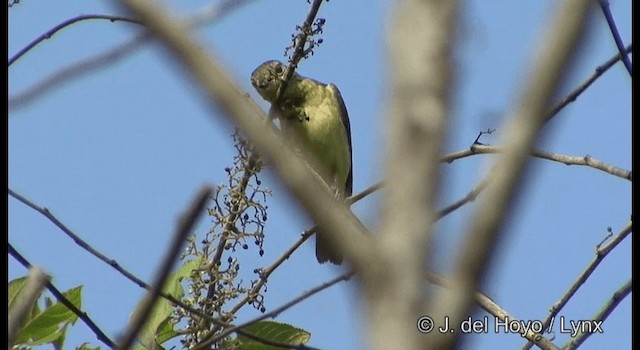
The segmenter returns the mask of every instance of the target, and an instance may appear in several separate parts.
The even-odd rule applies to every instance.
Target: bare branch
[[[300,61],[306,56],[305,51],[305,47],[308,38],[311,31],[312,25],[317,15],[320,6],[324,0],[314,0],[314,1],[303,24],[300,28],[300,32],[296,38],[297,40],[293,49],[294,53],[289,62],[290,62],[286,75],[278,91],[276,101],[274,105],[279,105],[281,99]]]
[[[536,54],[530,73],[522,90],[518,104],[505,128],[504,153],[501,153],[490,173],[492,178],[484,192],[481,203],[477,206],[456,260],[453,276],[453,285],[451,291],[434,299],[427,310],[434,315],[434,319],[441,320],[447,315],[452,325],[458,325],[469,312],[473,302],[473,296],[481,282],[488,265],[494,246],[500,238],[502,224],[515,198],[521,180],[528,155],[536,141],[540,130],[546,121],[546,115],[550,102],[562,80],[576,48],[580,42],[593,5],[592,0],[569,0],[558,3],[556,12],[540,37],[540,50]],[[463,339],[459,337],[460,332],[442,334],[435,332],[427,335],[428,342],[424,347],[438,349],[447,349]]]
[[[436,220],[440,220],[440,219],[458,209],[464,205],[475,200],[480,193],[487,187],[488,181],[490,180],[489,176],[478,183],[479,184],[462,198],[449,205],[442,209],[437,212],[436,216]]]
[[[222,339],[230,334],[250,325],[266,319],[268,318],[275,317],[284,311],[321,291],[322,291],[342,281],[348,280],[353,276],[354,272],[350,271],[339,276],[318,286],[313,288],[281,306],[256,318],[241,324],[225,330],[214,338],[204,341],[191,350],[202,350],[208,348],[213,344]],[[292,344],[292,348],[298,349],[301,346],[297,344]],[[308,349],[308,347],[303,347],[304,349]]]
[[[64,296],[51,282],[47,282],[46,285],[47,290],[60,302],[80,318],[91,330],[95,334],[97,338],[110,348],[115,349],[116,345],[93,321],[86,313],[79,309]],[[16,251],[14,247],[9,242],[8,247],[9,255],[13,256],[21,265],[30,270],[32,266],[29,261]]]
[[[160,295],[162,290],[171,270],[179,256],[182,247],[187,236],[192,233],[195,224],[213,191],[209,186],[202,187],[186,211],[180,219],[172,241],[157,271],[152,288],[142,301],[131,318],[130,324],[120,341],[118,348],[122,350],[128,350],[134,342],[139,330],[143,327],[149,316],[157,299]]]
[[[82,77],[86,74],[90,73],[114,64],[124,58],[129,57],[132,52],[139,48],[151,38],[148,32],[143,32],[131,39],[115,47],[110,50],[82,60],[73,63],[49,75],[30,87],[9,97],[8,102],[9,109],[15,109],[26,106],[37,98],[57,87]],[[215,21],[226,14],[233,9],[252,0],[226,0],[205,8],[188,20],[189,26],[194,27],[211,21]]]
[[[512,316],[490,298],[481,292],[475,292],[474,299],[476,304],[478,304],[481,308],[501,321],[518,322],[518,319]],[[529,329],[522,327],[519,334],[528,339],[535,342],[542,350],[560,350],[551,341],[545,338],[541,334],[536,333]],[[446,288],[451,288],[452,284],[450,279],[446,278],[431,271],[427,271],[426,278],[429,282]]]
[[[631,181],[632,179],[632,171],[623,169],[613,165],[604,162],[594,158],[589,155],[581,156],[572,156],[540,150],[531,150],[530,155],[537,158],[544,159],[565,164],[566,165],[577,165],[590,167],[618,177]],[[451,162],[455,160],[476,154],[485,154],[500,153],[504,152],[504,147],[475,144],[468,149],[458,152],[449,156],[448,161]]]
[[[578,290],[587,280],[608,254],[632,232],[632,222],[630,221],[626,226],[603,246],[598,246],[595,252],[596,256],[594,258],[587,266],[570,287],[568,291],[551,307],[550,312],[543,322],[544,329],[547,329],[550,325],[552,321]],[[529,341],[523,348],[523,350],[527,350],[531,348],[532,345]]]
[[[64,21],[44,33],[35,39],[9,59],[8,64],[9,67],[16,61],[36,46],[48,39],[51,39],[55,33],[64,28],[72,25],[78,22],[89,20],[94,20],[99,19],[108,20],[111,22],[121,21],[130,23],[139,24],[137,21],[126,17],[109,15],[93,14],[87,15],[80,15]]]
[[[624,56],[619,53],[614,56],[601,65],[596,68],[594,73],[578,87],[570,93],[564,98],[552,109],[548,116],[548,120],[552,119],[555,116],[570,103],[575,101],[586,89],[602,75],[608,70]],[[630,45],[625,48],[624,53],[627,54],[632,52],[632,45]]]
[[[608,0],[599,0],[599,3],[615,42],[616,46],[618,49],[623,63],[628,72],[630,77],[632,76],[632,65],[630,60],[626,52],[625,53],[625,48],[619,32],[615,23],[612,13],[611,13]]]
[[[51,213],[48,209],[37,205],[9,188],[9,195],[43,215],[69,236],[77,244],[83,249],[113,268],[125,277],[140,287],[150,291],[152,287],[121,266],[117,261],[106,256],[98,251],[72,231]],[[205,314],[201,311],[195,309],[169,294],[162,292],[160,296],[177,306],[202,319],[222,327],[231,327],[232,324],[213,318]],[[296,248],[310,236],[306,236],[295,248]],[[274,265],[267,270],[275,269],[275,263]],[[239,333],[245,335],[240,329]]]
[[[617,306],[620,302],[630,294],[632,290],[632,280],[628,280],[625,284],[616,291],[615,291],[611,297],[592,319],[588,325],[579,331],[579,332],[568,344],[563,347],[563,350],[571,350],[576,349],[587,339],[594,333],[602,333],[603,331],[601,327],[604,322]]]
[[[317,227],[314,227],[304,232],[298,240],[277,259],[270,265],[267,268],[258,270],[259,280],[233,308],[229,312],[230,314],[234,314],[248,302],[252,301],[266,283],[273,272],[285,261],[290,257],[292,253],[296,250],[317,231]]]
[[[50,210],[45,207],[40,206],[31,201],[9,188],[8,191],[9,195],[46,217],[48,219],[68,236],[78,245],[83,249],[92,255],[105,263],[139,286],[146,289],[150,289],[150,286],[127,270],[120,266],[120,265],[117,261],[106,256],[93,247],[72,231],[56,217],[52,214]]]

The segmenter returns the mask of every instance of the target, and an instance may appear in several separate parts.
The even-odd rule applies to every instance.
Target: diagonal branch
[[[266,283],[273,272],[285,261],[307,240],[315,233],[317,228],[314,225],[314,227],[304,232],[298,240],[278,258],[270,265],[266,268],[259,270],[259,280],[245,295],[229,312],[229,314],[235,314],[248,302],[252,301]]]
[[[610,9],[608,0],[599,0],[599,4],[604,15],[613,37],[617,48],[618,48],[622,61],[629,74],[630,78],[632,75],[632,65],[630,60],[625,50],[623,42]]]
[[[486,295],[480,292],[475,292],[474,299],[475,303],[479,305],[484,310],[495,317],[495,318],[503,321],[518,322],[518,319],[512,316],[490,298]],[[560,350],[551,341],[543,337],[542,335],[524,327],[520,327],[519,330],[521,335],[527,339],[535,342],[542,350]],[[427,271],[425,278],[431,283],[450,289],[452,284],[450,279],[442,276],[431,271]]]
[[[602,332],[601,325],[608,317],[618,305],[623,300],[632,292],[632,280],[628,280],[625,284],[615,291],[611,297],[601,309],[594,316],[590,324],[590,328],[584,327],[586,329],[581,329],[577,335],[567,344],[563,348],[563,350],[571,350],[579,348],[581,344],[593,334]],[[596,328],[596,324],[599,326]],[[590,331],[584,331],[586,330],[592,330]]]
[[[596,256],[594,258],[578,277],[574,283],[570,287],[568,291],[551,307],[550,312],[543,322],[543,326],[546,330],[557,315],[575,294],[581,286],[585,283],[595,270],[608,254],[632,232],[632,222],[630,221],[626,226],[603,246],[598,246],[595,252]],[[527,350],[531,348],[532,345],[529,341],[523,348],[523,350]]]
[[[141,24],[137,21],[126,17],[110,15],[92,14],[87,15],[80,15],[64,21],[44,33],[20,50],[13,56],[9,59],[8,64],[9,67],[16,61],[39,44],[47,40],[52,38],[54,34],[61,30],[78,22],[89,20],[108,20],[111,22],[122,21],[137,24]]]
[[[137,34],[134,38],[133,38],[109,50],[79,61],[73,63],[51,74],[28,88],[9,97],[8,102],[9,109],[16,109],[27,105],[39,97],[55,88],[80,78],[89,73],[114,64],[124,58],[130,57],[130,54],[147,42],[151,37],[147,31]],[[192,17],[188,19],[189,26],[193,27],[201,25],[210,21],[214,21],[225,15],[231,10],[252,0],[225,0],[209,6]]]
[[[350,271],[305,292],[299,296],[277,308],[249,321],[227,329],[213,338],[204,341],[191,350],[201,350],[210,348],[210,345],[214,344],[232,333],[237,331],[252,324],[259,322],[268,318],[275,317],[284,311],[321,291],[322,291],[342,281],[345,281],[349,279],[353,276],[354,272]],[[294,348],[298,349],[300,345],[292,344]]]
[[[290,60],[290,64],[287,70],[287,73],[277,93],[276,100],[277,101],[272,104],[278,106],[282,97],[297,67],[299,62],[306,56],[305,51],[305,46],[310,33],[312,25],[316,17],[323,0],[314,0],[311,6],[307,16],[303,24],[297,37],[297,40],[293,49],[293,55]]]
[[[117,261],[106,256],[94,248],[71,230],[64,224],[45,207],[41,207],[28,199],[9,188],[8,191],[9,195],[46,217],[48,219],[68,236],[78,245],[87,252],[113,268],[128,279],[139,286],[146,289],[150,289],[150,286],[127,270],[120,266],[120,265]]]
[[[551,109],[551,111],[548,116],[548,121],[554,117],[570,103],[575,101],[586,89],[616,63],[622,59],[627,54],[632,52],[632,45],[629,45],[625,48],[623,53],[619,53],[611,58],[601,65],[596,68],[594,73],[574,90],[565,97]]]

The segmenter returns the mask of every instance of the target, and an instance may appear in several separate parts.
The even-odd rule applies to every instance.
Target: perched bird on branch
[[[279,119],[282,130],[287,137],[294,137],[312,157],[309,161],[313,168],[336,193],[336,198],[341,200],[352,194],[352,151],[349,119],[345,105],[338,88],[332,84],[325,84],[294,73],[278,100],[278,92],[283,85],[289,67],[278,61],[272,60],[263,63],[254,70],[251,76],[251,83],[261,96],[272,104],[275,114]],[[316,235],[316,255],[318,262],[323,263],[328,261],[334,264],[341,264],[342,256],[331,248],[321,230]]]

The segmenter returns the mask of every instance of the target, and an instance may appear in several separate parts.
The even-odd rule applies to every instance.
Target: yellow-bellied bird
[[[332,84],[324,84],[312,79],[294,73],[281,97],[280,102],[275,106],[278,90],[284,81],[287,71],[287,66],[279,61],[272,60],[263,63],[252,72],[251,83],[263,98],[279,110],[280,124],[285,135],[293,135],[315,159],[310,163],[316,171],[330,187],[336,191],[337,198],[349,197],[352,192],[352,151],[349,119],[345,105],[338,88]],[[316,238],[316,255],[318,262],[323,263],[328,261],[334,264],[341,264],[342,256],[330,248],[322,233],[317,233]]]

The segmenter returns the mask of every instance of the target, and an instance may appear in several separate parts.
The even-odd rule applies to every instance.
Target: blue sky
[[[85,240],[148,282],[163,254],[178,217],[200,185],[226,182],[224,168],[233,162],[232,126],[217,114],[157,44],[151,43],[112,65],[61,86],[22,108],[9,111],[9,187],[48,209]],[[507,226],[482,290],[515,317],[525,320],[542,319],[594,256],[594,248],[607,234],[607,227],[618,233],[631,216],[631,182],[588,168],[532,159],[527,182]],[[531,57],[541,29],[547,24],[555,1],[463,2],[462,23],[455,37],[457,50],[456,90],[446,152],[468,148],[481,130],[498,127],[496,133],[480,140],[493,145],[500,139],[500,126],[532,64]],[[385,46],[388,2],[359,1],[326,1],[319,14],[327,20],[322,43],[312,58],[300,64],[299,73],[339,86],[350,114],[354,154],[354,193],[380,180],[383,172],[385,104],[388,100]],[[62,290],[84,284],[84,310],[112,337],[119,335],[143,291],[81,249],[42,216],[9,197],[9,242],[30,260],[54,276],[54,283]],[[622,65],[617,64],[543,129],[542,150],[576,156],[587,155],[630,171],[631,167],[631,79]],[[250,71],[267,59],[281,59],[294,29],[306,16],[308,4],[301,0],[251,2],[216,22],[197,29],[204,49],[214,53],[249,94],[268,109],[249,84]],[[89,21],[66,28],[14,63],[9,70],[9,96],[15,95],[62,68],[120,44],[140,29],[124,22]],[[325,349],[366,348],[363,309],[354,281],[342,283],[281,314],[276,320],[293,324],[312,332],[310,345]],[[120,14],[121,10],[110,2],[68,1],[62,2],[23,2],[9,9],[9,57],[52,26],[82,13]],[[311,222],[267,170],[262,179],[274,192],[268,203],[270,209],[264,257],[248,253],[242,267],[249,279],[254,268],[271,264]],[[631,275],[631,240],[629,236],[599,267],[561,314],[572,320],[590,318]],[[297,251],[270,279],[266,296],[268,310],[339,274],[341,269],[317,264],[311,242]],[[591,35],[563,90],[568,92],[592,74],[595,68],[617,52],[601,12],[592,18]],[[491,156],[479,155],[443,165],[442,206],[468,193],[483,176]],[[446,272],[458,249],[473,203],[442,220],[437,227],[434,266]],[[604,334],[593,335],[582,349],[631,348],[631,300],[627,297],[604,323]],[[465,345],[472,349],[520,348],[524,341],[515,334],[467,335]],[[625,44],[631,43],[631,1],[611,1],[611,7]],[[352,207],[369,228],[375,229],[381,195],[376,193]],[[102,346],[86,326],[78,323],[67,340],[68,348],[86,341]],[[176,14],[187,15],[210,3],[203,1],[164,1]],[[23,275],[25,270],[9,258],[9,278]],[[252,309],[239,313],[240,320],[248,320],[260,314]],[[204,217],[196,231],[207,232],[210,220]],[[565,344],[567,336],[556,331],[557,345]]]

